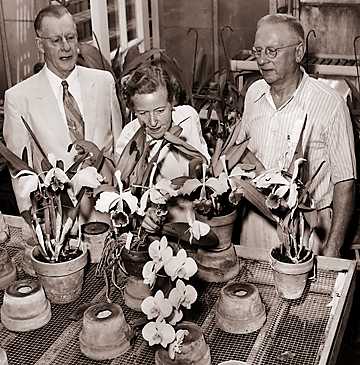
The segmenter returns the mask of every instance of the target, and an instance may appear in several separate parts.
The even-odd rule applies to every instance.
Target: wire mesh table
[[[234,281],[243,281],[255,284],[258,288],[267,313],[267,320],[263,328],[253,333],[244,335],[236,335],[223,332],[215,326],[215,303],[224,284],[206,283],[199,281],[193,282],[199,293],[198,300],[186,316],[190,320],[201,326],[211,351],[212,364],[217,364],[227,360],[235,359],[249,365],[305,365],[310,364],[329,365],[335,363],[351,304],[354,287],[355,263],[349,260],[318,258],[318,276],[316,282],[309,282],[302,298],[294,301],[289,301],[279,298],[273,285],[272,272],[267,260],[266,253],[242,247],[237,247],[240,263],[240,272]],[[135,338],[133,346],[128,352],[113,360],[96,361],[87,358],[80,352],[79,336],[82,326],[82,319],[74,321],[71,317],[81,304],[105,302],[105,287],[103,279],[95,276],[95,265],[89,265],[86,271],[82,294],[78,301],[65,305],[52,305],[52,319],[46,326],[35,331],[23,333],[10,332],[1,325],[0,330],[0,346],[6,351],[10,365],[84,364],[139,365],[154,364],[154,349],[148,346],[140,335]],[[8,252],[16,261],[19,279],[25,275],[21,268],[22,254],[21,244],[22,236],[21,228],[10,226],[11,240],[6,244]],[[122,306],[127,322],[131,324],[142,317],[141,313],[136,312],[126,307],[120,291],[112,291],[112,300]],[[344,276],[341,287],[334,288],[339,272]],[[118,284],[124,286],[126,278],[120,278]],[[331,301],[335,304],[331,307],[327,306]],[[0,297],[2,304],[3,292]]]

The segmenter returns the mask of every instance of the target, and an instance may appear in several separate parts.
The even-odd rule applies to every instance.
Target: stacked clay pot
[[[232,236],[233,226],[236,219],[236,211],[233,212],[225,216],[215,216],[210,219],[201,215],[196,215],[198,220],[207,224],[211,227],[212,231],[217,235],[219,241],[219,245],[210,249],[199,248],[195,258],[198,266],[198,270],[197,274],[199,278],[207,282],[226,282],[235,277],[239,272],[240,267],[233,243],[231,242]]]
[[[161,349],[155,352],[155,365],[190,365],[194,364],[199,365],[211,365],[211,359],[209,346],[206,344],[201,328],[197,325],[193,323],[184,321],[176,326],[176,330],[182,329],[184,330],[188,330],[189,334],[185,336],[181,348],[181,352],[175,354],[175,358],[173,361],[169,356],[167,349]]]
[[[85,311],[83,319],[83,327],[80,333],[79,339],[81,352],[86,356],[92,359],[97,360],[113,359],[119,356],[125,352],[130,348],[131,329],[130,328],[126,321],[121,308],[118,304],[110,303],[99,303],[90,307]]]
[[[241,334],[246,334],[256,331],[262,327],[266,319],[266,315],[265,308],[263,304],[258,290],[255,285],[248,283],[230,283],[222,288],[220,296],[216,305],[216,314],[215,318],[217,327],[228,333]]]
[[[0,289],[4,289],[9,286],[8,285],[16,280],[16,278],[17,274],[15,265],[13,261],[11,260],[5,247],[0,247]]]
[[[28,279],[19,280],[13,283],[6,289],[2,306],[1,307],[1,322],[8,330],[22,332],[34,330],[44,326],[51,320],[51,309],[50,304],[46,297],[43,289],[40,283],[37,279],[32,278]]]

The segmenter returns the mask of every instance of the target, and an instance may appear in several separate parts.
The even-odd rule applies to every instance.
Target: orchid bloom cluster
[[[188,331],[184,330],[175,331],[173,326],[183,319],[182,307],[190,310],[191,305],[197,300],[197,293],[194,287],[184,282],[192,277],[197,271],[197,265],[193,258],[187,257],[185,249],[180,249],[175,255],[172,248],[168,243],[167,239],[164,235],[160,240],[156,240],[151,243],[149,247],[149,254],[152,260],[148,262],[144,265],[143,272],[144,283],[153,287],[157,278],[161,271],[171,278],[171,281],[176,283],[166,298],[162,290],[158,290],[155,295],[145,298],[141,305],[141,309],[150,321],[144,327],[142,331],[143,336],[150,346],[159,344],[165,348],[168,346],[169,355],[171,359],[175,359],[175,354],[181,352],[181,344]]]
[[[286,173],[280,169],[271,169],[264,172],[252,180],[253,183],[258,190],[266,193],[265,205],[272,213],[281,229],[279,236],[281,241],[286,249],[286,255],[295,263],[306,260],[301,256],[303,249],[308,249],[310,255],[311,248],[309,245],[311,241],[309,239],[316,224],[315,205],[313,200],[307,193],[306,189],[299,177],[300,166],[307,160],[300,158],[295,161],[294,167],[294,171],[291,177]]]
[[[51,262],[57,262],[66,241],[67,236],[74,224],[76,219],[78,202],[77,195],[83,187],[95,189],[102,183],[103,177],[97,171],[95,167],[89,166],[77,171],[71,179],[67,175],[63,169],[57,166],[62,165],[61,161],[57,161],[54,156],[50,154],[47,158],[53,167],[46,172],[37,174],[33,171],[27,170],[22,170],[16,174],[15,178],[19,179],[22,189],[21,193],[24,198],[30,198],[31,202],[29,207],[32,215],[32,223],[44,258]],[[68,207],[63,207],[62,193],[66,193],[72,206]]]
[[[199,198],[196,198],[193,203],[194,209],[202,215],[211,216],[220,216],[230,213],[236,206],[242,198],[242,190],[236,185],[236,178],[244,177],[251,179],[255,177],[254,166],[244,164],[235,166],[229,174],[226,165],[226,157],[224,154],[220,159],[224,171],[217,177],[206,177],[207,165],[203,163],[202,174],[202,181],[195,179],[190,179],[185,182],[181,190],[184,195],[189,195],[200,189],[200,193]]]

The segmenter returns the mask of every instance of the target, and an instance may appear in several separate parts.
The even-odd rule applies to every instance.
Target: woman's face
[[[155,139],[160,139],[164,137],[165,132],[169,130],[171,123],[172,104],[168,100],[168,93],[166,87],[160,87],[155,92],[148,94],[135,94],[132,98],[132,102],[134,107],[134,111],[141,125],[145,126],[146,133]]]

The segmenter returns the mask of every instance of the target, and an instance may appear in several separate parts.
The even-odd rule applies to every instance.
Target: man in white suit
[[[28,155],[29,162],[37,171],[41,171],[41,156],[32,138],[26,129],[21,117],[25,119],[36,136],[42,148],[46,154],[52,153],[56,158],[64,161],[65,169],[73,163],[75,152],[68,153],[68,147],[74,140],[71,134],[63,99],[64,90],[62,83],[66,79],[69,91],[75,100],[83,120],[83,138],[94,143],[100,149],[105,148],[105,156],[114,159],[114,145],[121,132],[122,122],[119,104],[116,96],[114,79],[110,73],[106,71],[85,68],[76,65],[78,54],[78,44],[76,26],[72,17],[65,7],[58,5],[50,5],[39,12],[34,23],[37,47],[44,57],[45,65],[41,71],[6,91],[5,96],[5,108],[4,137],[8,148],[21,158],[25,147]],[[21,189],[14,178],[13,185],[20,212],[28,209],[30,203],[21,196]]]

